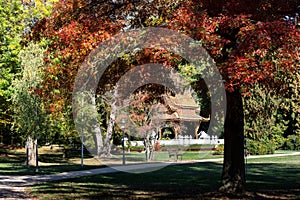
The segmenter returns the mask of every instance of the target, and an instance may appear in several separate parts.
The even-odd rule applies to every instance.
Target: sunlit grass
[[[288,155],[286,156],[274,157],[270,157],[252,158],[247,158],[247,161],[250,163],[272,163],[293,164],[299,164],[299,169],[300,167],[300,155]]]

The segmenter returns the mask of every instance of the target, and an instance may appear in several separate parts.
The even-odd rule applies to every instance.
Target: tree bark
[[[100,128],[98,127],[96,128],[95,129],[95,138],[96,146],[97,156],[100,157],[102,152],[103,142]]]
[[[144,139],[145,153],[147,163],[150,159],[150,143],[149,138],[147,133],[146,136]]]
[[[116,85],[113,91],[113,93],[111,105],[111,110],[109,119],[108,123],[107,132],[104,142],[102,151],[100,157],[109,158],[111,157],[111,140],[114,128],[116,118],[117,110],[117,105],[118,89],[118,85]]]
[[[152,129],[151,131],[147,131],[146,135],[144,139],[144,143],[145,149],[146,160],[147,162],[153,160],[154,158],[154,145],[156,141],[157,133],[154,133],[153,135]]]
[[[225,122],[224,133],[224,139],[225,143],[224,150],[224,158],[222,178],[222,186],[220,187],[220,191],[228,193],[241,193],[245,191],[245,186],[246,182],[245,177],[244,147],[244,116],[242,98],[240,93],[237,89],[233,92],[227,92],[227,110]]]
[[[34,143],[35,158],[35,162],[36,170],[34,171],[38,172],[39,169],[37,168],[39,167],[38,162],[38,142],[37,138],[35,138]]]
[[[28,136],[27,141],[26,147],[27,155],[27,159],[26,163],[29,165],[36,166],[36,151],[37,153],[36,148],[35,142],[31,136]]]

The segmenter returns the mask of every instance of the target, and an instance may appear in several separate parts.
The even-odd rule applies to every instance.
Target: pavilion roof
[[[200,109],[199,105],[195,102],[190,92],[185,92],[182,94],[177,94],[177,95],[173,97],[174,96],[165,95],[164,98],[165,104],[161,104],[161,103],[155,106],[156,111],[155,112],[155,119],[163,121],[198,121],[207,122],[211,119],[207,118],[204,118],[197,113],[200,113]]]

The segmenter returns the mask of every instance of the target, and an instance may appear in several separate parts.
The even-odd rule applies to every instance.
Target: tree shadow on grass
[[[217,190],[220,184],[219,181],[220,181],[222,165],[211,163],[196,163],[194,164],[169,166],[157,171],[139,174],[125,173],[118,173],[79,178],[59,183],[57,182],[49,183],[35,187],[39,192],[38,196],[43,195],[48,196],[55,193],[55,198],[72,199],[72,198],[91,199],[132,198],[157,198],[161,199],[172,198],[170,199],[191,197],[203,194],[204,192]]]
[[[102,167],[104,166],[94,165],[84,165],[83,167],[79,164],[70,163],[67,159],[62,159],[61,155],[53,154],[44,154],[40,155],[39,160],[39,162],[42,162],[47,163],[44,166],[40,164],[39,168],[39,172],[36,172],[36,170],[35,166],[29,166],[27,169],[26,162],[26,155],[10,156],[14,154],[8,154],[10,155],[4,157],[0,157],[0,175],[10,175],[14,176],[19,175],[37,175],[52,174],[71,171],[75,171],[92,169]]]
[[[264,199],[273,199],[277,198],[282,199],[300,199],[300,169],[299,164],[286,164],[271,163],[267,164],[249,164],[247,167],[247,189],[250,191],[256,192],[258,196],[262,197]]]
[[[29,197],[24,193],[25,192],[13,190],[9,188],[1,188],[0,193],[0,198],[3,199],[25,199]]]
[[[218,193],[214,192],[219,188],[221,178],[222,164],[212,163],[196,163],[192,164],[185,164],[166,167],[160,170],[152,172],[139,174],[123,173],[117,173],[78,178],[60,182],[53,182],[34,187],[32,194],[49,198],[66,199],[72,199],[76,198],[85,199],[135,199],[139,198],[144,199],[181,199],[186,198],[195,199],[209,199],[215,197],[220,198],[224,197],[228,199],[228,195],[222,196]],[[274,199],[278,197],[282,198],[287,197],[291,199],[299,196],[300,181],[299,176],[300,171],[299,167],[295,165],[275,164],[250,164],[247,168],[247,188],[253,193],[236,199]]]

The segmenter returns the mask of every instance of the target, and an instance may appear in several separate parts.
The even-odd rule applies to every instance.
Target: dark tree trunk
[[[245,174],[244,151],[244,116],[243,107],[241,93],[237,90],[233,92],[227,92],[227,112],[225,121],[224,134],[225,145],[224,148],[224,158],[222,178],[222,185],[220,191],[228,193],[241,193],[245,191]]]

